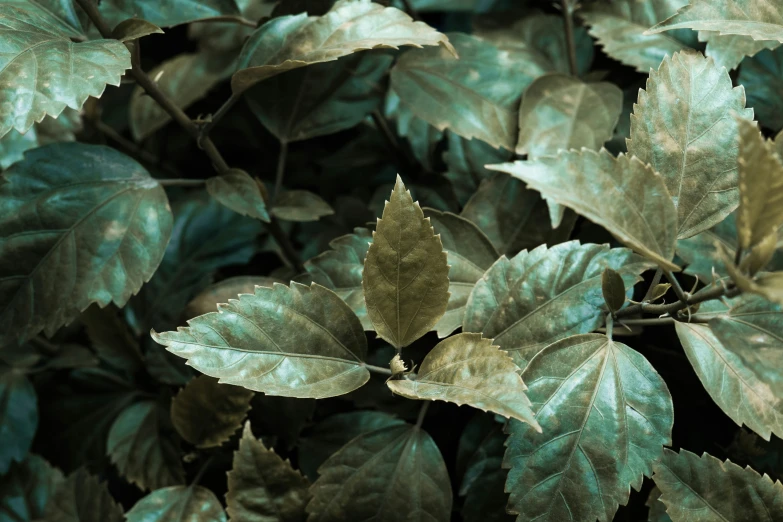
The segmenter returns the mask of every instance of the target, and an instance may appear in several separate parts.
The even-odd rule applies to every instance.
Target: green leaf
[[[85,39],[84,24],[85,17],[83,13],[76,7],[76,3],[72,0],[6,0],[4,4],[23,10],[39,18],[44,19],[49,23],[55,26],[61,31],[67,34],[70,38],[81,39]]]
[[[267,449],[262,442],[254,437],[248,421],[245,425],[238,449],[234,454],[232,470],[228,474],[227,511],[231,520],[238,522],[303,522],[306,518],[305,507],[309,497],[309,481],[293,468],[288,460],[284,460],[271,449]]]
[[[691,0],[691,4],[684,7],[671,17],[651,28],[648,33],[656,33],[681,28],[687,28],[698,30],[716,31],[723,35],[740,35],[749,36],[756,40],[776,40],[783,43],[783,12],[776,6],[765,0]]]
[[[548,346],[532,360],[522,374],[529,387],[528,394],[544,433],[538,433],[530,426],[517,422],[510,423],[503,466],[510,468],[505,489],[511,493],[507,511],[518,514],[517,521],[611,520],[618,506],[627,502],[631,486],[639,492],[643,477],[652,475],[652,464],[660,458],[664,445],[671,444],[671,431],[674,419],[672,401],[664,381],[642,355],[623,344],[611,341],[602,335],[587,334],[570,337]]]
[[[159,406],[155,401],[142,401],[127,407],[115,420],[109,433],[106,451],[122,476],[143,490],[153,490],[163,487],[184,483],[184,474],[178,442],[172,436],[173,432],[167,411]]]
[[[309,522],[346,521],[361,522],[365,521],[430,520],[434,522],[448,522],[451,518],[452,494],[448,472],[438,447],[425,431],[410,425],[387,427],[356,437],[326,461],[319,469],[320,477],[311,487],[312,499],[307,507]]]
[[[256,286],[273,287],[274,283],[279,283],[284,284],[284,281],[274,278],[262,276],[235,276],[216,283],[210,286],[201,292],[188,303],[183,315],[186,317],[193,317],[215,311],[219,303],[226,303],[231,299],[236,299],[239,294],[253,294]]]
[[[171,420],[175,429],[184,439],[199,448],[217,447],[228,441],[241,425],[250,409],[250,400],[255,396],[253,392],[240,387],[219,383],[216,379],[203,375],[190,380],[174,398],[171,405]]]
[[[157,26],[145,20],[137,18],[132,18],[123,21],[116,26],[112,31],[112,38],[119,40],[123,42],[135,40],[151,34],[163,34],[163,31]]]
[[[699,41],[707,42],[705,53],[707,57],[712,57],[718,66],[724,66],[728,70],[735,69],[746,56],[752,56],[765,49],[774,49],[781,44],[776,41],[757,41],[748,36],[730,35],[722,35],[717,32],[709,31],[699,31],[698,35]],[[757,116],[759,106],[764,104],[765,100],[753,99],[753,88],[747,89],[753,80],[753,75],[743,77],[742,72],[737,82],[746,88],[748,97],[748,105],[753,106]],[[750,62],[745,61],[742,68],[746,65]],[[763,85],[759,85],[758,89],[763,89]],[[783,123],[779,126],[783,127]]]
[[[681,52],[665,59],[657,71],[651,71],[646,91],[641,91],[631,119],[631,137],[628,141],[628,151],[662,175],[677,209],[679,239],[690,237],[710,228],[722,220],[736,207],[738,202],[737,177],[737,141],[739,133],[737,120],[733,117],[734,111],[747,121],[753,118],[753,109],[745,109],[744,91],[741,86],[734,88],[727,71],[699,53]]]
[[[330,249],[307,261],[304,266],[314,282],[332,290],[347,304],[359,318],[365,330],[373,330],[373,326],[368,316],[362,286],[362,274],[366,255],[372,240],[372,234],[367,228],[355,228],[354,233],[338,237],[329,243]]]
[[[655,464],[654,481],[662,493],[660,499],[666,506],[666,512],[674,522],[692,521],[696,515],[700,521],[753,520],[771,522],[783,518],[783,485],[777,481],[773,482],[767,475],[760,475],[750,467],[742,468],[728,460],[723,462],[705,452],[701,457],[682,449],[679,453],[666,449],[660,462]]]
[[[47,505],[44,518],[48,522],[124,522],[122,507],[113,500],[105,483],[99,482],[98,478],[88,473],[84,468],[80,468],[59,484],[54,494]]]
[[[761,274],[753,278],[742,272],[738,267],[734,266],[733,261],[727,258],[724,252],[724,264],[731,278],[734,282],[739,290],[746,293],[757,294],[762,296],[768,300],[779,304],[783,304],[783,272],[779,271],[777,272]]]
[[[754,108],[754,113],[761,126],[778,131],[783,127],[783,117],[779,114],[783,107],[780,98],[783,87],[783,50],[778,50],[760,52],[754,57],[743,62],[737,81],[745,88],[747,95],[747,103]],[[728,36],[723,38],[748,38]],[[767,42],[754,42],[760,44]],[[774,42],[777,47],[779,42]]]
[[[391,55],[367,52],[342,58],[335,63],[318,64],[278,75],[253,87],[245,93],[250,108],[262,124],[282,142],[292,142],[335,133],[356,126],[371,112],[380,106],[384,91],[382,80],[394,59]]]
[[[459,54],[459,58],[452,56],[446,48],[415,49],[405,52],[391,70],[391,85],[403,103],[411,109],[414,114],[439,130],[449,129],[465,139],[477,138],[497,148],[502,147],[513,151],[517,137],[518,111],[521,94],[532,80],[522,69],[513,66],[513,55],[480,38],[460,33],[450,33],[449,38]]]
[[[378,336],[399,349],[410,344],[433,328],[446,311],[449,298],[449,286],[447,256],[443,249],[440,238],[434,234],[433,228],[398,176],[390,198],[373,234],[373,242],[369,247],[364,265],[362,284],[369,317]]]
[[[489,168],[507,173],[526,182],[529,187],[539,191],[548,199],[571,208],[610,231],[619,241],[668,269],[680,270],[672,261],[677,237],[675,209],[663,179],[651,168],[632,156],[620,155],[616,158],[603,148],[599,153],[584,148],[580,151],[562,151],[556,156],[490,166]]]
[[[239,70],[232,78],[232,89],[236,95],[255,84],[285,71],[317,63],[332,61],[355,52],[377,48],[389,48],[396,49],[402,46],[442,46],[450,52],[455,53],[447,37],[422,22],[415,22],[404,12],[392,7],[384,7],[369,0],[339,0],[326,15],[318,17],[308,17],[306,13],[275,18],[266,23],[253,33],[242,50],[239,61]]]
[[[446,312],[434,327],[440,338],[446,337],[462,325],[465,306],[474,285],[499,256],[492,244],[479,228],[467,219],[451,213],[424,208],[424,216],[429,219],[436,234],[440,236],[443,248],[446,252],[449,266],[449,300]]]
[[[9,5],[2,5],[0,9],[0,27],[4,35],[0,50],[0,103],[3,109],[0,119],[0,138],[12,129],[25,133],[34,123],[43,119],[46,114],[56,117],[67,107],[79,110],[89,96],[99,97],[107,85],[118,85],[125,70],[131,68],[130,53],[121,42],[114,40],[99,40],[76,43],[71,42],[72,33],[65,32],[56,19],[42,16],[40,9],[28,11]]]
[[[163,93],[167,95],[179,109],[184,109],[203,98],[221,79],[223,65],[204,53],[185,53],[163,62],[148,73]],[[139,141],[148,137],[171,121],[171,117],[140,85],[134,89],[128,109],[130,128],[134,138]]]
[[[483,339],[481,334],[460,333],[437,344],[426,356],[415,379],[389,380],[386,385],[395,393],[411,399],[426,400],[441,400],[493,412],[508,418],[513,418],[540,429],[532,414],[530,402],[525,394],[526,387],[518,373],[519,369],[507,354],[494,345],[491,339]]]
[[[314,399],[304,399],[256,394],[251,403],[252,408],[247,419],[256,427],[258,431],[264,434],[264,439],[274,441],[276,445],[290,451],[298,444],[300,434],[306,425],[310,424],[318,402]]]
[[[172,218],[165,192],[136,161],[108,147],[74,143],[51,144],[26,153],[25,159],[3,173],[4,183],[0,184],[0,228],[3,238],[0,242],[0,300],[3,304],[0,314],[1,343],[28,339],[44,329],[49,336],[94,302],[103,307],[112,302],[121,307],[149,279],[160,263],[171,232]]]
[[[713,268],[718,276],[725,277],[728,273],[720,250],[728,251],[733,258],[736,246],[737,238],[736,221],[733,213],[710,229],[687,239],[681,239],[677,241],[676,253],[688,264],[683,273],[696,276],[704,283],[710,284],[713,279]]]
[[[169,27],[199,20],[227,16],[236,16],[240,14],[234,0],[102,0],[98,6],[101,14],[111,26],[115,26],[121,22],[130,18],[141,18],[159,27]]]
[[[11,130],[0,139],[0,169],[6,169],[22,159],[25,151],[35,148],[39,145],[36,130],[32,128],[23,134],[15,130]]]
[[[277,284],[272,288],[256,287],[254,295],[242,295],[236,300],[219,307],[219,311],[196,317],[188,322],[190,326],[174,332],[152,333],[153,339],[178,356],[188,359],[188,364],[203,373],[220,378],[220,382],[237,385],[266,394],[305,398],[321,398],[342,395],[362,386],[369,378],[369,371],[363,366],[368,344],[360,323],[349,307],[335,294],[317,283],[308,287],[292,282],[290,288]]]
[[[617,272],[610,268],[605,268],[602,274],[602,295],[609,311],[613,313],[620,309],[624,305],[626,298],[626,291],[624,282],[622,276]]]
[[[677,52],[688,48],[687,43],[677,39],[676,35],[668,34],[646,34],[647,29],[673,14],[683,5],[687,4],[687,0],[617,0],[610,2],[595,2],[578,13],[590,27],[589,32],[595,38],[606,54],[624,64],[635,68],[639,72],[646,74],[652,69],[657,69],[666,55],[671,56]]]
[[[547,345],[571,335],[590,332],[601,325],[605,314],[601,280],[603,269],[609,267],[619,272],[628,288],[640,280],[638,275],[653,265],[625,248],[610,249],[607,245],[581,244],[576,240],[548,248],[544,245],[530,252],[523,251],[511,260],[502,257],[490,268],[476,285],[468,301],[463,327],[464,332],[481,332],[508,353],[522,369],[532,357]]]
[[[206,188],[210,195],[223,205],[238,213],[269,223],[270,219],[266,206],[265,200],[258,182],[252,178],[244,171],[240,169],[230,169],[224,174],[206,179]]]
[[[38,408],[36,391],[31,382],[22,371],[0,367],[0,476],[7,473],[13,462],[22,462],[27,455],[38,427]]]
[[[649,509],[647,521],[650,522],[672,522],[670,517],[666,512],[666,506],[660,501],[661,491],[656,485],[650,492],[647,500],[645,504]]]
[[[0,522],[32,522],[41,518],[50,499],[64,479],[62,472],[56,468],[52,467],[48,462],[39,456],[30,454],[23,462],[12,465],[10,471],[0,478],[0,490],[4,493],[0,500]]]
[[[435,128],[424,120],[416,116],[407,105],[403,104],[393,89],[388,89],[384,105],[384,113],[388,119],[393,120],[396,125],[397,135],[406,139],[413,155],[418,162],[426,169],[433,172],[439,169],[436,159],[436,153],[444,135],[443,131]]]
[[[226,522],[226,515],[218,498],[208,489],[195,485],[189,486],[175,486],[156,490],[139,500],[127,514],[127,522],[188,522],[206,520],[213,522]]]
[[[447,132],[448,150],[444,152],[442,158],[448,169],[444,176],[451,182],[460,204],[464,206],[477,190],[483,180],[488,179],[497,174],[486,169],[484,165],[508,161],[512,159],[513,153],[504,149],[495,149],[490,145],[478,139],[467,140],[452,132]]]
[[[125,370],[131,373],[143,367],[143,359],[138,342],[118,315],[117,310],[112,307],[100,308],[93,304],[80,317],[81,322],[85,325],[88,338],[100,358],[119,370]]]
[[[316,221],[325,216],[333,215],[334,211],[331,206],[318,195],[312,192],[304,190],[292,190],[281,193],[277,196],[270,210],[271,214],[282,220],[301,222]]]

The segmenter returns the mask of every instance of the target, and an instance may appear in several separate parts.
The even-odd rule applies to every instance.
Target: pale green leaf
[[[232,78],[232,90],[237,94],[257,83],[285,71],[316,63],[331,61],[358,51],[380,48],[398,48],[402,46],[442,46],[450,52],[455,53],[447,37],[422,22],[415,22],[403,11],[373,3],[369,0],[339,0],[328,13],[319,17],[308,17],[306,13],[275,18],[266,23],[253,33],[242,50],[239,61],[239,70]]]
[[[38,427],[39,416],[36,391],[32,384],[23,371],[7,368],[0,368],[0,476],[7,473],[13,462],[22,462],[27,455]]]
[[[189,326],[175,332],[153,333],[153,338],[173,353],[187,359],[190,366],[225,383],[237,385],[266,394],[305,398],[322,398],[344,394],[362,386],[370,377],[363,363],[367,349],[367,341],[359,321],[350,309],[336,294],[316,283],[309,287],[292,282],[290,288],[276,283],[273,288],[256,287],[253,295],[240,295],[238,299],[219,307],[218,311],[193,318],[188,322]]]
[[[717,32],[709,31],[699,31],[698,35],[699,41],[707,42],[705,53],[707,57],[712,57],[718,66],[724,66],[728,70],[734,70],[746,56],[753,56],[765,49],[774,49],[781,44],[776,41],[759,41],[747,36],[733,35],[722,35]],[[753,99],[753,89],[749,89],[749,77],[741,75],[737,82],[746,87],[748,100],[748,105],[753,106],[758,116],[759,104],[765,103],[763,99]],[[758,88],[764,88],[760,84]],[[747,61],[743,64],[743,68]]]
[[[277,455],[273,449],[267,449],[262,442],[254,437],[248,421],[245,426],[238,450],[234,452],[232,471],[228,472],[227,512],[232,522],[303,522],[306,518],[305,507],[309,497],[309,481],[292,467],[290,462]]]
[[[184,483],[184,474],[178,441],[174,438],[167,411],[154,401],[144,401],[129,406],[115,420],[109,433],[107,444],[107,452],[119,471],[120,475],[143,490],[153,490],[163,487]]]
[[[211,177],[206,180],[206,188],[210,195],[222,204],[236,212],[269,223],[270,219],[260,184],[241,169],[230,169],[225,173],[219,176]]]
[[[119,40],[123,42],[135,40],[153,34],[163,34],[163,31],[157,26],[145,20],[137,18],[132,18],[123,21],[116,26],[112,31],[112,38]]]
[[[38,147],[38,140],[36,130],[32,128],[22,135],[17,131],[12,129],[0,139],[0,170],[9,168],[13,163],[20,161],[23,157],[25,151]]]
[[[79,110],[89,96],[101,96],[107,84],[118,85],[125,70],[131,67],[130,54],[125,45],[115,40],[98,40],[74,43],[54,18],[41,16],[40,11],[28,11],[9,5],[2,5],[0,9],[0,108],[0,138],[13,129],[24,133],[36,122],[40,122],[47,114],[56,117],[67,107]]]
[[[525,394],[526,387],[518,373],[519,369],[509,356],[493,344],[491,339],[483,339],[481,334],[461,333],[439,342],[427,355],[421,365],[415,378],[406,378],[388,381],[387,386],[395,393],[411,399],[426,400],[440,400],[473,407],[525,422],[540,430],[531,410],[530,402]]]
[[[666,505],[666,512],[674,522],[719,522],[749,520],[761,522],[772,522],[783,519],[783,485],[766,475],[760,475],[750,467],[742,468],[728,460],[723,462],[705,452],[701,457],[684,449],[676,453],[666,448],[662,460],[654,465],[654,481],[662,493],[659,500]]]
[[[50,499],[59,485],[64,479],[62,472],[37,455],[30,454],[22,463],[14,464],[8,473],[0,478],[0,490],[4,493],[0,498],[0,520],[4,522],[32,522],[41,518]]]
[[[429,219],[436,234],[440,236],[443,248],[446,252],[449,266],[449,300],[446,312],[434,327],[440,338],[446,337],[462,325],[465,307],[469,296],[475,284],[489,267],[498,259],[499,255],[489,240],[478,227],[467,219],[451,213],[424,208],[424,216]]]
[[[499,163],[511,160],[513,153],[504,149],[496,149],[490,145],[478,139],[467,140],[452,132],[447,132],[448,149],[443,154],[442,158],[448,170],[444,175],[450,181],[459,202],[464,207],[469,200],[477,191],[482,181],[497,175],[484,167],[488,164]]]
[[[65,141],[75,141],[75,132],[81,129],[81,116],[79,111],[67,108],[56,118],[47,115],[41,122],[35,124],[25,133],[21,134],[15,130],[10,131],[0,139],[0,169],[6,169],[16,162],[21,160],[25,151],[50,143]]]
[[[57,27],[71,38],[80,39],[85,39],[85,34],[84,30],[86,19],[85,14],[79,10],[74,0],[6,0],[2,3],[9,6],[13,6],[26,11],[37,17],[44,19]]]
[[[431,225],[398,176],[393,191],[373,234],[373,241],[368,250],[364,265],[362,283],[368,314],[378,336],[399,349],[410,344],[433,328],[447,310],[449,296],[449,286],[447,257],[439,237],[435,235]]]
[[[699,53],[680,52],[664,60],[657,71],[651,71],[646,90],[641,91],[631,119],[631,137],[628,141],[628,151],[661,174],[677,209],[679,239],[690,237],[710,228],[722,220],[737,207],[739,195],[737,185],[737,143],[739,132],[734,113],[750,121],[754,110],[745,108],[744,90],[741,86],[734,88],[727,71]]]
[[[626,294],[625,285],[622,276],[617,272],[610,268],[605,268],[602,274],[602,291],[603,297],[609,311],[613,313],[620,309],[624,305],[626,298]]]
[[[778,132],[783,126],[781,95],[783,91],[783,50],[777,50],[760,52],[754,57],[743,62],[737,80],[745,89],[747,96],[747,104],[753,107],[755,115],[761,126]],[[773,42],[778,46],[778,42]]]
[[[99,7],[101,15],[106,19],[110,26],[115,26],[125,20],[132,18],[140,18],[160,27],[169,27],[197,20],[213,18],[224,16],[236,16],[240,14],[234,0],[101,0]]]
[[[508,511],[519,515],[516,521],[611,520],[618,506],[627,503],[631,487],[640,490],[644,476],[651,476],[653,463],[660,457],[664,445],[670,444],[674,415],[671,397],[664,381],[644,357],[627,346],[596,333],[570,337],[548,346],[532,359],[522,375],[529,386],[528,394],[544,433],[537,433],[530,426],[517,422],[510,423],[503,466],[509,468],[506,490],[510,492]]]
[[[172,229],[172,218],[165,192],[136,161],[108,147],[75,143],[51,144],[28,152],[24,160],[14,165],[3,174],[4,183],[0,184],[0,285],[0,332],[4,342],[27,339],[44,329],[49,335],[70,321],[93,302],[106,307],[111,301],[121,307],[149,279],[160,263]]]
[[[216,522],[226,522],[226,515],[220,502],[213,492],[201,486],[193,485],[189,486],[175,486],[156,490],[139,500],[127,514],[127,522],[199,522],[203,521]]]
[[[123,511],[122,507],[113,500],[105,483],[100,482],[98,478],[88,473],[84,468],[80,468],[58,484],[54,494],[47,505],[43,519],[47,522],[124,522]]]
[[[440,451],[428,434],[419,428],[409,425],[387,427],[356,437],[328,459],[319,469],[320,477],[311,487],[312,499],[307,507],[310,522],[342,522],[348,520],[355,522],[402,522],[412,520],[426,520],[434,522],[448,522],[451,518],[452,497],[450,479]]]
[[[304,190],[292,190],[281,193],[277,196],[270,210],[271,214],[282,220],[301,222],[316,221],[325,216],[333,215],[334,211],[331,206],[318,195],[312,192]]]
[[[220,383],[212,377],[202,375],[191,380],[174,398],[171,405],[171,420],[175,429],[184,439],[199,448],[207,448],[219,446],[228,440],[242,424],[250,408],[250,401],[254,395],[252,391],[239,387]]]
[[[562,151],[556,156],[490,166],[489,168],[507,173],[526,182],[530,188],[540,191],[543,196],[557,203],[567,206],[608,230],[621,242],[668,269],[680,270],[672,261],[677,237],[675,208],[663,179],[651,168],[632,156],[621,155],[615,158],[603,148],[599,153],[585,148],[580,151]]]
[[[482,332],[484,337],[493,339],[522,369],[532,357],[547,345],[574,334],[588,333],[601,325],[605,315],[602,291],[602,271],[608,267],[618,271],[629,289],[640,280],[639,274],[652,267],[651,263],[623,248],[610,249],[607,245],[581,244],[576,240],[548,248],[543,245],[530,252],[523,251],[511,260],[502,257],[490,268],[476,285],[468,301],[463,326],[464,332]]]
[[[215,311],[219,303],[226,303],[231,299],[236,299],[239,294],[253,294],[256,286],[272,287],[276,283],[284,284],[284,280],[262,276],[235,276],[211,285],[196,296],[189,302],[183,314],[186,317],[193,317]]]

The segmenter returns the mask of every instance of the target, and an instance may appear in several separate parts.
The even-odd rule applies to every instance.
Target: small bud
[[[407,371],[407,368],[404,362],[401,358],[399,354],[396,354],[390,362],[390,367],[393,376],[401,375]]]
[[[654,302],[663,297],[672,286],[670,283],[662,283],[656,285],[653,289],[650,299],[651,302]]]

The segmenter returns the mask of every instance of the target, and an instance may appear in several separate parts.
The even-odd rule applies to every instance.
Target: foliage
[[[783,132],[783,8],[766,0],[9,0],[0,5],[0,522],[300,522],[714,520],[783,520]]]

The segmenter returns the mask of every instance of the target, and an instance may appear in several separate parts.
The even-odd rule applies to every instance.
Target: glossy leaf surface
[[[237,213],[255,218],[265,222],[271,222],[262,191],[259,184],[244,171],[239,169],[231,169],[227,172],[219,176],[212,177],[206,180],[206,189],[216,200]]]
[[[329,204],[318,195],[312,192],[304,190],[292,190],[279,194],[270,210],[271,214],[283,220],[301,222],[316,221],[322,217],[334,214],[334,211]]]
[[[99,5],[100,11],[112,27],[127,19],[136,17],[143,19],[160,27],[169,27],[197,20],[213,18],[223,16],[236,16],[240,14],[234,1],[228,0],[102,0]]]

